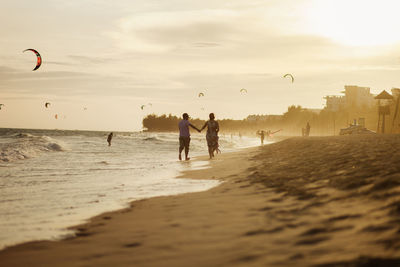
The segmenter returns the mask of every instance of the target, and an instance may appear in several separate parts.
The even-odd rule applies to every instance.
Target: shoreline
[[[52,266],[108,265],[127,266],[131,265],[144,266],[211,266],[258,266],[262,265],[283,266],[332,266],[349,264],[376,263],[390,265],[400,264],[400,230],[398,226],[400,221],[400,167],[398,163],[400,153],[394,149],[400,145],[400,136],[329,137],[292,138],[266,146],[250,148],[237,152],[223,154],[211,161],[211,168],[183,172],[178,178],[203,179],[222,179],[223,183],[206,191],[145,199],[132,202],[128,208],[99,215],[90,219],[88,223],[73,227],[77,232],[76,237],[58,241],[37,241],[6,248],[0,252],[0,261],[7,266]]]
[[[86,219],[85,222],[67,227],[66,230],[72,230],[75,234],[69,234],[63,237],[57,238],[53,240],[37,240],[29,241],[12,245],[6,246],[0,250],[0,258],[2,258],[2,254],[15,249],[18,251],[22,248],[22,250],[35,251],[43,245],[48,246],[56,245],[58,243],[67,242],[70,240],[74,240],[86,237],[93,234],[87,229],[104,225],[104,222],[111,220],[114,215],[123,214],[132,211],[132,207],[137,203],[139,203],[154,199],[168,199],[177,196],[187,195],[207,192],[221,186],[225,181],[221,181],[222,177],[213,175],[211,176],[204,176],[204,172],[209,171],[214,167],[215,169],[215,164],[222,164],[222,168],[225,169],[225,164],[222,163],[224,158],[238,155],[259,149],[259,145],[253,147],[241,148],[237,151],[220,154],[217,157],[210,161],[207,154],[196,156],[191,159],[191,162],[201,162],[208,161],[209,165],[205,168],[203,167],[186,170],[181,171],[174,179],[212,180],[219,180],[221,183],[205,191],[193,192],[187,192],[173,195],[157,196],[131,201],[127,203],[128,207],[110,211],[104,212]],[[18,263],[13,262],[11,266],[19,266]],[[30,265],[36,265],[28,259],[28,261]],[[25,265],[27,263],[21,263],[21,266]],[[37,265],[42,266],[43,262]],[[182,165],[187,162],[182,161]],[[70,266],[69,263],[64,266]]]
[[[81,235],[77,229],[79,229],[81,225],[84,225],[91,221],[94,218],[101,216],[102,214],[118,212],[125,209],[130,207],[133,202],[139,201],[157,197],[165,196],[165,197],[183,194],[193,193],[206,191],[210,189],[219,185],[217,182],[215,185],[207,186],[207,189],[202,189],[195,191],[190,190],[185,192],[173,193],[167,194],[169,195],[162,194],[154,196],[148,196],[133,200],[128,200],[118,207],[104,210],[99,213],[89,215],[72,224],[67,225],[63,228],[59,230],[60,234],[57,235],[50,238],[46,237],[22,241],[15,243],[7,244],[1,247],[0,248],[0,252],[6,249],[30,243],[46,241],[55,242],[61,241]],[[190,171],[199,171],[210,168],[208,154],[204,153],[205,154],[194,156],[189,162],[181,161],[182,162],[177,161],[176,164],[181,165],[181,169],[170,176],[170,179],[179,179],[186,178],[181,176],[190,169]],[[245,148],[239,148],[234,151],[223,153],[225,154],[236,153],[242,151],[240,150],[255,148],[253,147],[249,147]],[[214,179],[202,179],[205,180],[216,180]],[[192,179],[195,180],[203,180],[201,179]]]

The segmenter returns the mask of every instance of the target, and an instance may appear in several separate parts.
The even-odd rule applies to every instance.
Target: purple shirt
[[[179,127],[180,133],[180,137],[190,137],[189,128],[190,123],[189,122],[188,120],[181,120],[178,125]]]

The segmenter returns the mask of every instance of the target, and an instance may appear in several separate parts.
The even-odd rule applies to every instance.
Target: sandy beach
[[[223,181],[221,185],[205,192],[159,197],[133,202],[129,208],[100,215],[91,219],[88,223],[74,227],[77,236],[60,241],[41,241],[22,244],[0,251],[0,266],[7,266],[400,266],[400,135],[361,135],[354,136],[292,138],[273,144],[220,155],[210,162],[211,168],[183,173],[181,178],[202,179],[217,179]]]

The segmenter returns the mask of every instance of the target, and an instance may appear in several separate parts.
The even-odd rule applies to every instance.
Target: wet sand
[[[400,135],[361,135],[363,136],[291,138],[271,145],[244,150],[240,152],[220,155],[212,161],[210,169],[192,171],[182,174],[184,178],[203,179],[221,179],[224,184],[205,192],[184,194],[176,196],[160,197],[133,202],[128,209],[99,215],[86,224],[75,227],[77,236],[61,241],[48,241],[32,242],[8,248],[0,252],[0,266],[7,266],[400,266]]]

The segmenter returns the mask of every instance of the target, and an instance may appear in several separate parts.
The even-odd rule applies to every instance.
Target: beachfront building
[[[376,123],[378,119],[377,113],[375,109],[377,102],[378,101],[374,99],[374,95],[370,93],[370,87],[362,87],[354,85],[344,85],[344,91],[340,91],[345,95],[330,95],[323,98],[326,100],[325,110],[335,113],[339,112],[342,115],[333,119],[336,126],[336,119],[338,119],[338,126],[344,128],[351,124],[357,124],[353,121],[363,117],[362,122],[367,128],[372,129],[376,128]]]
[[[400,95],[400,89],[398,88],[393,88],[391,89],[392,95],[393,97],[397,99]]]
[[[329,111],[335,112],[345,107],[345,97],[343,96],[331,95],[329,96],[325,96],[324,99],[326,99],[326,104],[325,109]]]
[[[350,109],[371,108],[376,104],[376,100],[374,99],[374,95],[370,93],[370,87],[361,87],[354,85],[345,85],[345,90],[341,92],[344,93],[344,96],[338,95],[330,95],[323,98],[326,99],[326,104],[325,109],[335,112],[341,109]]]
[[[375,105],[376,102],[374,98],[374,95],[370,93],[370,88],[368,87],[361,87],[353,85],[347,85],[346,84],[344,94],[345,92],[345,104],[346,108],[370,108]]]

